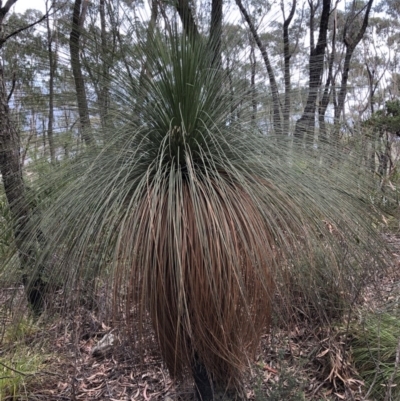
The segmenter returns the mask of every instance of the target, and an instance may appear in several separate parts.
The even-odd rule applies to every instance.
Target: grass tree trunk
[[[195,355],[192,364],[192,373],[195,383],[195,390],[196,396],[199,401],[214,401],[214,393],[213,384],[211,379],[203,363],[199,359],[197,355]]]
[[[90,125],[89,112],[85,86],[81,65],[79,52],[81,32],[83,25],[88,4],[87,0],[80,0],[75,0],[72,19],[72,28],[69,41],[71,61],[72,68],[74,79],[77,98],[81,134],[84,141],[87,145],[91,144],[93,141],[92,135],[90,131]]]

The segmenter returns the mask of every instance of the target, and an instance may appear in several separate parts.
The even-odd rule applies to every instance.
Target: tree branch
[[[88,0],[84,0],[82,5],[81,12],[81,13],[79,17],[78,26],[81,30],[83,27],[84,23],[86,15],[86,14],[88,7]]]
[[[2,5],[2,0],[0,3],[0,23],[2,23],[2,21],[5,16],[9,11],[12,6],[18,1],[16,0],[8,0],[4,6],[5,7],[1,7]]]
[[[1,49],[3,45],[7,40],[16,35],[40,23],[48,17],[48,13],[46,13],[38,20],[28,25],[16,30],[5,37],[0,39],[0,49]],[[0,24],[1,22],[1,16],[0,18]],[[0,11],[0,16],[1,14],[1,9]],[[18,0],[14,0],[16,1]]]
[[[273,100],[273,112],[274,128],[276,133],[282,133],[281,124],[281,108],[279,96],[279,92],[273,69],[271,64],[269,58],[267,50],[265,46],[262,42],[260,37],[250,17],[241,0],[236,0],[236,3],[243,17],[247,23],[255,41],[261,53],[266,67],[270,82],[271,92]]]
[[[16,373],[26,377],[27,376],[33,376],[33,374],[25,373],[11,367],[1,362],[0,361],[0,365],[1,365],[7,369],[12,371]]]
[[[14,71],[12,79],[12,87],[9,94],[7,98],[7,102],[8,104],[12,96],[13,92],[15,88],[16,80],[16,75]]]

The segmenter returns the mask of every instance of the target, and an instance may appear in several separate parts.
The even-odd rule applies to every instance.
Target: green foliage
[[[2,336],[2,343],[6,344],[10,344],[14,343],[16,345],[20,343],[24,343],[29,337],[34,335],[40,332],[40,328],[35,321],[31,318],[21,317],[16,324],[7,326],[3,335]]]
[[[396,136],[400,136],[400,99],[390,101],[386,101],[385,108],[374,113],[374,114],[368,121],[367,119],[366,125],[377,131],[381,136],[383,132],[388,132]]]
[[[381,312],[383,313],[373,312],[366,313],[361,322],[353,323],[350,330],[351,338],[351,346],[354,363],[360,375],[365,382],[365,389],[370,392],[372,399],[381,400],[398,400],[400,396],[400,371],[399,367],[400,349],[400,320],[397,312]]]
[[[42,379],[34,375],[43,367],[44,363],[48,356],[40,346],[31,346],[29,339],[40,331],[38,325],[25,318],[20,318],[17,324],[7,326],[2,336],[1,344],[3,348],[0,358],[0,400],[12,399],[25,400],[29,400],[29,385],[36,384]]]
[[[5,358],[0,358],[0,400],[11,399],[17,399],[21,400],[30,398],[26,392],[26,388],[30,380],[32,379],[31,374],[39,368],[43,359],[40,355],[32,354],[32,350],[26,347],[16,354],[12,360],[9,360]]]

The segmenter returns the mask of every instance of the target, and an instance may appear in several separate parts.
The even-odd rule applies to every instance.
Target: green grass
[[[40,323],[35,321],[30,317],[23,317],[15,324],[10,324],[5,328],[0,345],[0,401],[17,399],[20,400],[28,400],[32,392],[33,384],[36,388],[44,377],[40,373],[45,366],[47,361],[52,359],[43,344],[42,329]]]
[[[357,322],[351,326],[351,333],[352,337],[351,344],[353,357],[355,366],[365,383],[366,392],[369,392],[369,399],[380,400],[396,400],[400,399],[400,363],[399,359],[400,355],[400,319],[393,312],[373,313],[370,312],[366,315],[361,323]]]
[[[33,382],[37,383],[38,379],[36,375],[38,371],[42,368],[47,355],[43,354],[40,349],[33,348],[26,346],[19,346],[12,357],[8,355],[0,358],[0,401],[14,399],[29,399],[29,387]]]

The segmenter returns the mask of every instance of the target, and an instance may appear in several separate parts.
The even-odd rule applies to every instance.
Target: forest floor
[[[90,312],[86,311],[77,315],[50,323],[36,322],[40,329],[23,332],[22,336],[16,334],[14,341],[0,341],[0,380],[5,377],[2,370],[9,376],[19,376],[18,397],[0,394],[0,401],[7,400],[91,400],[186,401],[193,400],[193,385],[189,380],[175,381],[171,380],[154,343],[143,355],[136,354],[131,347],[119,341],[120,333],[97,319]],[[257,401],[268,400],[296,401],[305,400],[342,400],[365,401],[368,391],[353,365],[349,349],[345,323],[331,327],[317,327],[309,322],[300,322],[289,330],[277,329],[263,336],[256,360],[245,380],[245,391],[248,399]],[[378,278],[378,287],[367,288],[363,294],[361,307],[376,308],[388,300],[400,298],[400,236],[389,235],[388,240],[394,248],[395,263],[390,273]],[[41,354],[40,367],[34,371],[20,370],[15,362],[18,348],[22,346],[29,352]],[[98,352],[92,352],[100,341],[113,338],[113,344]],[[6,292],[2,292],[0,302],[7,300]],[[8,355],[11,362],[6,363]]]

